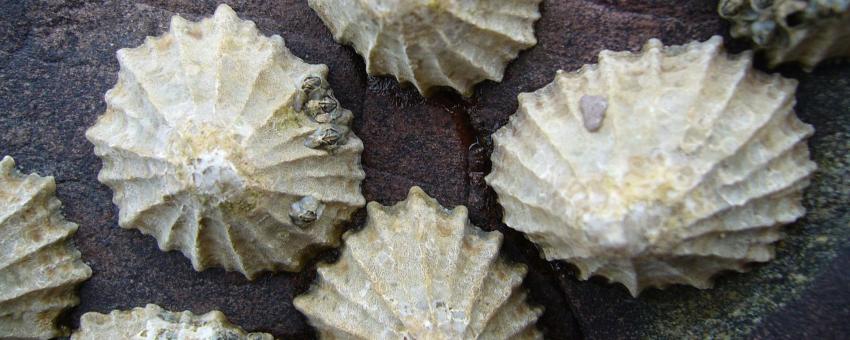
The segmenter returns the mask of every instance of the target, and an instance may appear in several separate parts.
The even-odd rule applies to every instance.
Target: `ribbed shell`
[[[372,201],[368,206],[368,220],[363,231],[344,235],[345,244],[338,263],[319,265],[317,282],[307,294],[299,296],[294,300],[295,307],[306,315],[324,339],[522,339],[543,338],[534,325],[543,309],[529,307],[525,301],[526,293],[519,287],[526,271],[525,266],[509,264],[498,256],[503,236],[498,232],[485,232],[470,224],[465,206],[447,210],[417,187],[413,187],[406,200],[391,207],[384,207]]]
[[[406,1],[390,0],[308,0],[309,4],[319,15],[338,42],[352,45],[365,60],[367,71],[370,75],[393,75],[402,83],[411,83],[426,97],[438,86],[448,86],[467,96],[471,95],[474,85],[486,79],[501,82],[507,63],[516,58],[520,51],[536,45],[533,24],[541,16],[538,7],[541,0],[410,0]]]
[[[84,314],[81,318],[79,330],[75,331],[71,338],[73,340],[104,340],[108,339],[145,340],[155,340],[159,339],[180,340],[273,340],[272,335],[264,333],[247,333],[239,327],[231,324],[221,312],[214,311],[197,316],[190,312],[173,312],[165,310],[156,305],[149,304],[144,308],[137,308],[127,311],[121,311],[115,310],[108,314],[103,314],[92,312]]]
[[[6,155],[0,162],[0,338],[50,338],[65,335],[66,330],[56,326],[56,318],[64,310],[79,303],[76,293],[77,286],[91,276],[91,269],[82,261],[80,252],[74,247],[72,237],[78,228],[76,224],[66,221],[60,213],[61,202],[55,198],[55,183],[53,177],[41,177],[35,174],[23,175],[15,169],[15,161]]]
[[[346,128],[352,113],[336,105],[326,105],[333,118],[308,115],[321,99],[338,105],[325,81],[327,66],[307,64],[287,51],[281,36],[260,36],[253,22],[240,20],[230,8],[221,4],[214,17],[193,23],[175,15],[168,33],[158,38],[148,38],[141,47],[117,51],[121,68],[117,85],[106,94],[107,111],[86,134],[104,163],[98,179],[114,190],[113,202],[120,208],[119,225],[154,236],[162,250],[181,250],[199,271],[213,265],[241,272],[251,279],[264,270],[299,270],[307,256],[320,247],[339,244],[341,223],[365,203],[358,186],[364,177],[360,164],[363,143]],[[322,145],[313,138],[317,133],[333,130],[343,137]],[[300,219],[311,215],[315,221]],[[316,211],[305,211],[307,205]]]
[[[750,38],[759,50],[764,50],[771,67],[787,62],[796,61],[809,71],[823,60],[835,57],[850,57],[850,0],[721,0],[719,6],[720,15],[733,22],[731,33],[733,37]]]
[[[625,285],[634,296],[647,287],[664,287],[670,284],[687,284],[700,288],[711,288],[713,274],[723,270],[745,271],[748,262],[764,262],[774,258],[773,243],[781,238],[780,226],[793,221],[806,213],[800,202],[802,193],[816,167],[810,160],[805,139],[813,133],[812,127],[799,121],[794,112],[796,81],[752,70],[750,53],[733,56],[725,54],[720,36],[702,43],[665,47],[657,39],[650,40],[640,53],[602,51],[597,65],[588,65],[574,73],[558,72],[554,82],[537,91],[519,95],[519,109],[507,125],[494,134],[493,172],[485,178],[496,191],[505,210],[504,222],[538,244],[548,260],[566,260],[578,266],[581,280],[597,274]],[[602,123],[594,133],[585,124],[602,113]]]

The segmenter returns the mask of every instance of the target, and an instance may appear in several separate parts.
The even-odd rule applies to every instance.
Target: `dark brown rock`
[[[444,91],[428,99],[386,77],[367,77],[361,58],[351,48],[334,43],[328,31],[303,0],[265,1],[227,1],[242,18],[254,20],[265,35],[280,34],[293,53],[311,63],[326,63],[330,68],[329,80],[341,104],[355,113],[353,129],[364,142],[363,165],[367,175],[362,187],[367,200],[390,204],[404,198],[410,186],[419,185],[446,206],[468,205],[472,221],[481,228],[505,233],[504,253],[511,260],[527,264],[530,270],[525,283],[532,302],[547,308],[539,323],[548,338],[700,337],[714,333],[740,338],[750,333],[767,338],[790,334],[800,337],[835,334],[824,329],[850,317],[848,272],[848,207],[847,157],[850,123],[850,66],[827,66],[808,76],[789,66],[783,72],[802,80],[799,109],[802,118],[819,129],[812,143],[814,157],[822,167],[805,203],[813,213],[789,230],[789,239],[780,246],[779,259],[748,274],[723,276],[716,290],[704,291],[683,287],[651,292],[632,300],[621,286],[576,281],[568,265],[540,260],[537,249],[519,233],[503,225],[495,195],[483,179],[490,170],[490,133],[501,126],[516,109],[516,94],[532,91],[550,82],[559,68],[570,71],[593,61],[601,49],[636,50],[652,36],[676,44],[726,33],[726,25],[715,13],[715,1],[544,0],[542,19],[536,24],[539,43],[509,66],[503,83],[486,82],[478,86],[472,99]],[[173,0],[116,1],[0,0],[0,155],[13,155],[24,171],[56,176],[66,218],[81,224],[75,241],[95,273],[81,288],[82,304],[62,321],[74,328],[83,312],[125,309],[154,302],[170,309],[201,313],[217,308],[248,330],[269,332],[286,339],[314,338],[314,331],[291,305],[292,297],[305,291],[316,275],[312,265],[299,273],[267,274],[250,283],[239,274],[213,269],[197,274],[183,254],[159,251],[153,238],[118,228],[110,190],[95,180],[101,164],[83,134],[105,108],[102,95],[115,84],[118,67],[115,50],[141,45],[145,36],[163,34],[175,12],[193,20],[212,14],[218,1]],[[365,214],[361,210],[349,227],[360,228]],[[332,261],[337,253],[330,249],[316,261]],[[746,46],[733,42],[733,51]],[[736,309],[737,300],[749,304]]]

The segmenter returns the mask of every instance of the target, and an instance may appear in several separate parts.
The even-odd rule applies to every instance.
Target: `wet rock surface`
[[[715,1],[555,0],[543,1],[543,16],[536,26],[539,45],[523,53],[508,68],[503,83],[483,82],[470,99],[445,91],[425,100],[412,88],[400,87],[392,78],[367,76],[361,59],[351,48],[337,44],[305,1],[227,1],[242,18],[255,21],[264,35],[280,34],[294,54],[311,63],[325,63],[330,67],[329,81],[342,105],[354,112],[353,130],[365,143],[362,162],[367,175],[362,188],[367,200],[389,205],[403,199],[411,186],[418,185],[445,206],[468,205],[473,222],[484,229],[501,231],[506,235],[503,251],[509,259],[529,265],[525,285],[531,292],[530,300],[547,308],[538,324],[548,338],[698,337],[721,334],[734,337],[789,338],[849,334],[850,270],[850,181],[850,64],[825,65],[806,75],[793,65],[779,70],[784,74],[801,80],[797,107],[800,117],[818,130],[809,145],[820,168],[805,199],[810,215],[786,229],[789,237],[779,245],[777,261],[755,267],[751,273],[722,275],[714,290],[704,291],[683,287],[649,291],[635,300],[622,287],[595,281],[577,282],[568,264],[542,261],[531,243],[501,223],[501,209],[483,179],[489,171],[490,133],[504,124],[516,108],[516,94],[535,90],[551,81],[557,69],[571,71],[594,61],[600,49],[637,50],[648,38],[657,37],[667,44],[677,44],[728,32],[727,26],[715,13]],[[105,109],[103,94],[115,84],[118,67],[115,53],[119,48],[139,46],[147,35],[159,35],[166,31],[171,16],[178,13],[192,20],[213,14],[217,1],[116,1],[0,0],[0,155],[13,155],[23,171],[55,176],[66,219],[81,224],[75,242],[95,274],[80,290],[82,303],[62,320],[67,326],[78,327],[80,314],[90,311],[104,312],[155,303],[169,309],[203,313],[217,308],[246,330],[269,332],[280,338],[311,339],[316,334],[291,304],[293,297],[306,291],[316,275],[312,264],[299,273],[265,274],[255,281],[218,269],[194,273],[188,260],[178,252],[161,253],[152,237],[117,227],[117,211],[111,202],[112,193],[95,179],[101,165],[83,133]],[[362,210],[348,227],[360,228],[365,214]],[[332,261],[338,254],[330,249],[316,261]],[[732,51],[743,51],[745,43],[730,42]]]

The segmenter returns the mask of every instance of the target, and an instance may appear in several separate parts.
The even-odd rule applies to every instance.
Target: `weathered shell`
[[[670,284],[687,284],[702,288],[711,288],[713,274],[723,270],[745,271],[747,262],[765,262],[775,257],[772,244],[781,238],[780,225],[794,221],[806,212],[800,203],[802,192],[816,166],[810,159],[805,139],[813,133],[812,127],[798,120],[794,112],[796,81],[753,70],[751,53],[734,56],[725,53],[720,36],[704,42],[664,48],[659,40],[650,40],[640,53],[601,51],[598,65],[589,65],[574,73],[558,73],[554,82],[535,92],[520,94],[518,113],[494,135],[493,172],[485,179],[496,191],[505,210],[504,223],[523,232],[540,246],[547,260],[566,260],[577,266],[582,280],[597,274],[625,285],[634,296],[647,287],[664,287]],[[601,124],[595,131],[585,125],[602,114]]]
[[[213,18],[191,23],[175,15],[168,33],[158,38],[148,38],[143,46],[118,51],[121,68],[117,85],[106,94],[107,111],[86,134],[104,163],[98,179],[114,190],[114,202],[120,207],[119,224],[125,228],[135,228],[156,238],[161,249],[183,251],[198,271],[214,265],[241,272],[251,279],[264,270],[299,270],[307,256],[322,246],[338,245],[342,222],[365,203],[358,186],[364,177],[360,164],[363,143],[347,128],[353,114],[339,105],[325,80],[327,66],[307,64],[287,51],[280,36],[260,36],[253,22],[240,20],[230,8],[221,4]],[[302,202],[313,202],[308,212]]]
[[[368,219],[364,229],[356,233],[347,233],[340,260],[333,265],[319,264],[317,282],[307,294],[299,296],[294,300],[295,307],[306,315],[323,338],[394,339],[515,339],[542,338],[534,325],[543,309],[528,307],[520,285],[526,271],[525,266],[509,264],[498,256],[503,236],[498,232],[485,232],[470,224],[466,208],[461,206],[449,211],[417,187],[413,187],[406,200],[391,207],[384,207],[372,201],[368,206]]]
[[[41,177],[35,174],[25,176],[16,170],[14,160],[6,155],[0,163],[0,338],[50,338],[63,335],[67,332],[56,325],[56,319],[63,310],[80,303],[76,293],[77,286],[91,276],[91,269],[82,261],[80,252],[74,247],[72,237],[79,226],[65,220],[60,211],[61,203],[55,196],[55,183],[53,177]]]
[[[437,86],[449,86],[467,96],[471,95],[474,85],[486,79],[501,81],[507,64],[516,57],[520,51],[536,45],[533,24],[541,16],[538,7],[541,0],[468,0],[419,0],[397,1],[375,0],[308,0],[309,5],[317,12],[338,42],[352,45],[365,60],[367,72],[371,75],[393,75],[402,83],[410,82],[424,95],[429,95]]]
[[[173,312],[165,310],[155,304],[149,304],[144,308],[137,308],[127,311],[113,311],[107,315],[93,312],[86,313],[81,318],[79,330],[75,331],[71,338],[73,340],[90,340],[113,339],[142,340],[146,339],[195,340],[225,339],[230,340],[270,340],[274,338],[269,334],[263,333],[248,333],[239,327],[231,324],[221,312],[214,311],[198,316],[188,311],[180,312]]]
[[[751,39],[758,49],[765,50],[770,67],[790,61],[800,62],[805,69],[810,70],[824,59],[835,57],[850,57],[850,0],[721,0],[719,6],[719,14],[733,22],[731,33],[733,37],[743,37]]]

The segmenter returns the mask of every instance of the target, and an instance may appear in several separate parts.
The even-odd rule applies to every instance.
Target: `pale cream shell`
[[[721,0],[718,9],[721,15],[732,22],[731,33],[733,37],[751,39],[758,50],[764,50],[771,67],[788,62],[797,61],[809,72],[823,60],[836,57],[850,58],[850,0],[778,0],[766,1],[744,0]]]
[[[540,16],[539,7],[541,0],[408,0],[404,1],[372,0],[308,0],[309,4],[318,14],[338,42],[351,45],[365,60],[367,72],[371,75],[393,75],[402,83],[411,83],[424,95],[429,95],[438,86],[448,86],[467,96],[471,95],[475,84],[487,79],[499,82],[503,78],[505,66],[517,56],[520,51],[536,45],[533,25]]]
[[[306,315],[324,339],[522,339],[543,338],[534,325],[543,309],[529,307],[525,301],[526,294],[520,286],[526,271],[525,266],[510,264],[498,256],[503,236],[498,232],[485,232],[470,224],[465,206],[447,210],[417,187],[413,187],[406,200],[391,207],[384,207],[372,201],[368,206],[368,220],[363,231],[346,234],[341,256],[337,263],[319,265],[317,282],[311,291],[294,299],[294,306]]]
[[[91,276],[92,271],[81,259],[81,253],[74,247],[72,237],[79,226],[65,220],[60,211],[61,203],[55,196],[56,187],[53,177],[41,177],[35,174],[23,175],[15,169],[15,161],[6,155],[0,162],[0,338],[50,338],[65,335],[66,331],[56,325],[56,318],[66,309],[79,303],[76,293],[77,286]]]
[[[776,75],[768,75],[753,69],[751,53],[734,56],[725,53],[720,36],[704,42],[665,47],[657,39],[650,40],[640,53],[602,51],[597,65],[588,65],[574,73],[558,72],[554,82],[537,91],[519,95],[519,109],[507,125],[494,134],[493,171],[485,178],[498,194],[506,224],[527,234],[549,260],[565,260],[577,266],[582,280],[597,274],[624,285],[634,296],[647,287],[664,287],[671,284],[687,284],[700,288],[711,288],[713,275],[724,270],[745,271],[749,262],[766,262],[774,257],[773,243],[781,238],[780,226],[794,221],[805,213],[800,198],[816,165],[810,161],[806,138],[813,133],[812,127],[800,121],[794,112],[796,81]],[[597,131],[587,128],[587,113],[605,114]],[[605,105],[587,105],[603,100]]]
[[[86,134],[104,165],[97,179],[114,190],[113,202],[120,208],[119,225],[154,236],[162,250],[180,250],[198,271],[214,266],[238,271],[253,279],[260,271],[299,270],[306,258],[320,248],[338,245],[343,221],[366,203],[359,189],[365,175],[359,163],[363,144],[347,127],[352,114],[338,105],[325,81],[327,66],[307,64],[287,50],[281,36],[264,37],[252,22],[239,19],[230,7],[221,4],[213,17],[192,23],[178,16],[172,18],[170,32],[156,38],[149,37],[142,46],[117,52],[121,67],[117,85],[106,94],[107,111]],[[331,148],[315,142],[314,136],[330,129],[339,133]],[[332,102],[332,114],[321,113],[318,98]],[[300,201],[311,201],[316,211],[305,213]],[[305,215],[313,218],[308,221],[295,220]],[[313,90],[303,93],[308,83]]]
[[[81,318],[79,330],[75,331],[71,338],[73,340],[104,340],[108,339],[147,340],[167,339],[172,340],[205,340],[216,339],[239,340],[273,340],[272,335],[265,333],[248,333],[239,327],[231,324],[220,311],[212,311],[202,315],[195,315],[189,311],[179,312],[171,312],[153,304],[149,304],[145,307],[124,311],[115,310],[108,314],[103,314],[92,312],[84,314]]]

